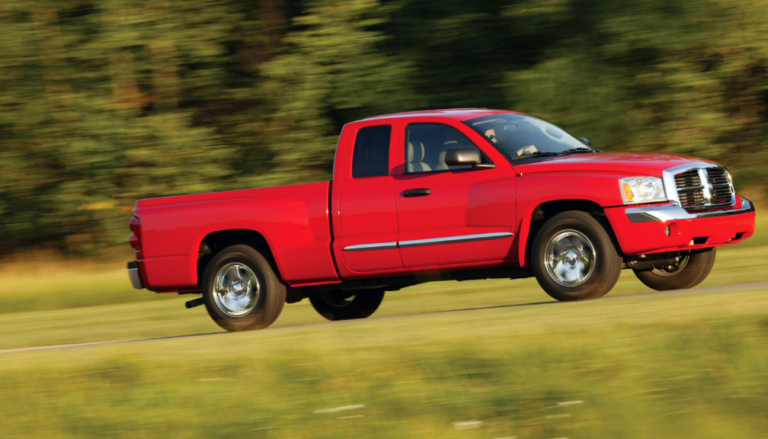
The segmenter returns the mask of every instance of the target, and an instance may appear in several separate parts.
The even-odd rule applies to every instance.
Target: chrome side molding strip
[[[494,233],[491,233],[446,237],[427,239],[403,241],[399,242],[399,246],[402,248],[422,246],[442,244],[470,242],[487,240],[500,239],[514,236],[514,234],[510,232],[498,232]]]
[[[348,246],[344,248],[344,251],[361,251],[376,250],[393,249],[397,248],[397,242],[386,242],[384,243],[380,243],[364,244]]]
[[[496,232],[494,233],[476,234],[426,239],[395,242],[364,244],[348,246],[343,249],[345,251],[361,251],[376,250],[393,249],[398,247],[403,248],[433,245],[469,242],[508,238],[514,236],[514,233],[508,232]]]
[[[690,213],[681,207],[677,205],[646,206],[626,209],[627,218],[633,223],[651,222],[658,221],[663,222],[675,220],[685,220],[725,216],[748,213],[755,211],[754,205],[747,199],[742,197],[742,206],[738,209],[696,213]]]

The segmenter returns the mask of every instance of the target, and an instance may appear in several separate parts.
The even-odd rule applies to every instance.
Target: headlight
[[[621,189],[621,193],[624,204],[637,204],[664,201],[667,200],[662,179],[657,177],[631,177],[618,180]]]

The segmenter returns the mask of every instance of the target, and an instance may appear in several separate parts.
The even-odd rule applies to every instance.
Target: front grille
[[[689,187],[700,186],[701,182],[699,174],[697,169],[691,169],[691,170],[678,174],[675,177],[676,186],[678,189],[683,188]]]
[[[733,189],[727,172],[724,168],[716,167],[708,167],[706,168],[693,168],[674,176],[678,197],[683,208],[689,211],[696,210],[708,210],[729,207],[733,201]]]

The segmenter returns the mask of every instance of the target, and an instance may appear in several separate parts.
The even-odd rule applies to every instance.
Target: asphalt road
[[[203,337],[226,336],[227,332],[207,333],[137,339],[118,340],[72,344],[31,347],[0,350],[0,355],[29,352],[68,349],[83,348],[110,345],[147,342],[163,340],[180,339],[196,337]],[[768,288],[768,282],[760,282],[756,283],[738,284],[724,286],[699,288],[684,290],[675,290],[659,292],[648,292],[605,297],[599,300],[621,300],[625,299],[700,293],[708,293],[732,291],[760,288]],[[490,309],[553,305],[561,303],[556,301],[542,302],[474,308],[429,312],[403,315],[372,317],[367,320],[392,319],[403,319],[434,314],[461,313],[478,311]],[[310,327],[325,325],[333,325],[348,324],[353,321],[342,321],[334,322],[323,322],[283,326],[267,328],[261,331],[278,331],[295,328]]]

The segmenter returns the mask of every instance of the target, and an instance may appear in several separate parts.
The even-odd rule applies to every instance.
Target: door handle
[[[431,194],[431,190],[427,188],[419,188],[417,189],[413,189],[405,190],[402,194],[402,196],[407,197],[416,197],[427,196]]]

